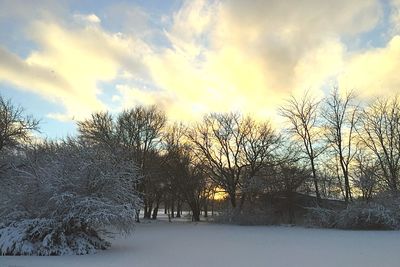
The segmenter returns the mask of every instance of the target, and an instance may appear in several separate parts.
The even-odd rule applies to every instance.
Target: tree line
[[[399,190],[400,152],[400,102],[397,96],[376,99],[368,103],[360,101],[354,92],[343,93],[335,87],[325,98],[317,99],[307,92],[301,97],[290,97],[279,109],[279,114],[284,122],[277,129],[269,120],[261,121],[239,113],[211,113],[204,116],[202,120],[189,125],[169,122],[164,112],[156,106],[139,106],[114,114],[107,112],[96,112],[86,119],[77,122],[77,135],[66,140],[29,142],[32,131],[39,131],[39,122],[30,116],[24,116],[22,108],[14,106],[10,101],[0,98],[0,152],[2,156],[1,174],[10,166],[6,158],[21,155],[14,151],[43,151],[60,149],[77,144],[91,152],[93,148],[100,149],[116,161],[109,166],[116,166],[119,158],[136,169],[140,178],[135,180],[132,190],[141,196],[142,208],[145,219],[157,218],[160,207],[170,210],[172,216],[180,216],[183,208],[190,208],[193,220],[198,221],[202,210],[207,210],[217,192],[225,192],[228,208],[236,210],[248,209],[262,194],[283,193],[290,196],[294,191],[314,196],[318,207],[322,199],[339,199],[349,204],[356,199],[370,201],[379,194],[397,195]],[[136,211],[136,220],[139,221],[139,207]]]

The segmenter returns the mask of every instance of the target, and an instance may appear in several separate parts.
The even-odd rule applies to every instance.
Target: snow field
[[[120,237],[112,241],[111,248],[93,255],[41,257],[34,256],[10,257],[0,257],[0,267],[46,267],[50,266],[103,267],[117,266],[122,267],[141,266],[145,267],[168,266],[189,266],[193,267],[202,266],[272,266],[276,267],[293,266],[316,267],[324,266],[328,267],[333,266],[391,267],[400,266],[400,231],[360,231],[313,229],[294,227],[264,226],[242,226],[176,222],[170,223],[162,221],[148,223],[144,222],[138,225],[133,235],[126,237]]]

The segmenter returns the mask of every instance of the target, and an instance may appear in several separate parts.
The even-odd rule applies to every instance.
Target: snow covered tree
[[[143,194],[144,202],[144,217],[150,219],[153,203],[158,201],[154,193],[157,189],[153,187],[153,181],[158,171],[151,167],[155,166],[152,161],[158,152],[158,148],[161,138],[161,132],[166,122],[166,117],[163,111],[154,106],[146,107],[142,106],[138,106],[132,109],[125,110],[119,114],[114,118],[108,112],[96,113],[92,114],[91,118],[78,123],[79,137],[87,142],[107,147],[112,151],[117,147],[124,150],[124,153],[137,163],[139,170],[144,177],[137,185],[137,189]]]
[[[112,154],[100,146],[90,146],[83,142],[69,140],[58,144],[54,143],[46,143],[38,145],[26,151],[10,164],[6,175],[2,176],[2,186],[0,192],[4,199],[0,205],[0,254],[11,255],[48,255],[81,254],[93,253],[98,249],[104,249],[111,245],[105,238],[109,236],[111,230],[127,233],[134,227],[134,217],[136,209],[141,205],[141,201],[133,186],[140,177],[134,163],[119,154]]]

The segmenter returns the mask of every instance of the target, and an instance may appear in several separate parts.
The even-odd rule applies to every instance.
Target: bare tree
[[[6,147],[13,146],[21,142],[25,142],[30,140],[32,131],[39,131],[39,121],[35,119],[31,116],[24,115],[24,110],[22,107],[13,105],[10,100],[5,100],[0,94],[0,151]]]
[[[271,157],[279,139],[271,127],[268,123],[257,123],[249,117],[244,117],[237,113],[221,114],[213,113],[204,117],[203,122],[189,132],[187,135],[193,146],[198,159],[204,163],[211,178],[219,187],[224,189],[229,196],[231,204],[234,209],[237,205],[237,196],[240,190],[245,186],[246,182],[258,172]],[[245,193],[241,192],[241,205],[245,198]]]
[[[399,189],[400,155],[400,104],[398,96],[392,98],[378,99],[364,110],[362,116],[362,126],[359,130],[359,135],[364,145],[370,149],[376,157],[379,163],[382,174],[388,189],[397,194]]]
[[[341,173],[344,179],[344,185],[345,199],[346,203],[352,199],[349,174],[350,164],[357,152],[355,148],[355,127],[358,120],[358,113],[359,109],[357,105],[354,104],[355,96],[353,92],[349,92],[343,96],[340,95],[338,88],[334,88],[330,95],[326,98],[325,105],[323,109],[322,115],[325,120],[325,136],[330,146],[335,154],[335,156],[338,155],[338,163],[340,167]]]
[[[320,146],[319,141],[322,137],[322,133],[318,124],[317,115],[320,102],[311,97],[307,91],[300,100],[297,99],[293,96],[289,99],[285,105],[280,108],[280,114],[290,122],[289,132],[293,134],[293,136],[298,137],[303,144],[303,150],[310,162],[315,192],[317,200],[320,201],[320,193],[317,174],[316,163],[317,158],[324,150],[324,148]]]
[[[181,196],[188,205],[190,207],[194,221],[199,221],[200,217],[201,205],[204,201],[204,189],[206,185],[206,174],[202,166],[194,160],[191,148],[185,141],[185,137],[184,135],[187,129],[183,124],[174,124],[166,130],[164,135],[165,157],[165,171],[168,178],[169,192],[171,200],[173,202],[177,196]],[[180,213],[177,210],[177,215]]]
[[[151,156],[160,147],[156,147],[160,144],[162,130],[166,122],[166,117],[164,113],[155,106],[148,107],[138,106],[138,107],[128,110],[123,111],[117,118],[117,131],[122,144],[126,148],[131,152],[135,161],[139,166],[144,178],[138,186],[138,190],[144,194],[144,218],[151,218],[152,205],[154,201],[151,192],[152,183],[151,182],[151,169],[148,163],[148,161]]]
[[[281,192],[285,194],[286,198],[285,205],[288,211],[289,219],[289,223],[294,223],[294,216],[295,204],[294,194],[304,183],[309,176],[309,169],[298,165],[297,162],[281,162],[277,167],[277,182],[281,188]]]
[[[119,143],[117,130],[116,128],[116,124],[112,117],[110,113],[106,112],[100,112],[96,113],[93,113],[90,118],[82,121],[77,121],[78,130],[79,134],[82,139],[91,143],[105,145],[109,148],[114,149],[117,144]]]
[[[337,155],[334,155],[333,158],[329,159],[321,166],[319,180],[321,187],[320,186],[321,191],[320,192],[323,197],[328,198],[335,198],[337,199],[341,197],[345,200],[345,190],[343,184],[343,180],[340,175],[341,173],[339,165],[339,160]]]
[[[360,190],[362,199],[366,201],[370,201],[377,188],[379,180],[379,164],[377,160],[364,150],[360,150],[355,157],[355,169],[353,179],[354,186]]]

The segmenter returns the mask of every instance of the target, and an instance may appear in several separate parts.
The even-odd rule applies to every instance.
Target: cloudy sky
[[[276,109],[287,96],[309,90],[322,97],[335,85],[345,90],[355,89],[363,99],[400,91],[400,0],[341,0],[331,1],[309,0],[234,0],[208,1],[204,0],[182,1],[147,0],[127,1],[88,0],[50,1],[0,0],[0,91],[2,95],[25,107],[28,112],[43,120],[41,126],[45,136],[60,137],[74,133],[74,121],[87,117],[93,111],[108,110],[114,113],[139,104],[147,105],[156,104],[164,109],[171,120],[194,121],[207,112],[243,111],[261,119],[275,117]]]

